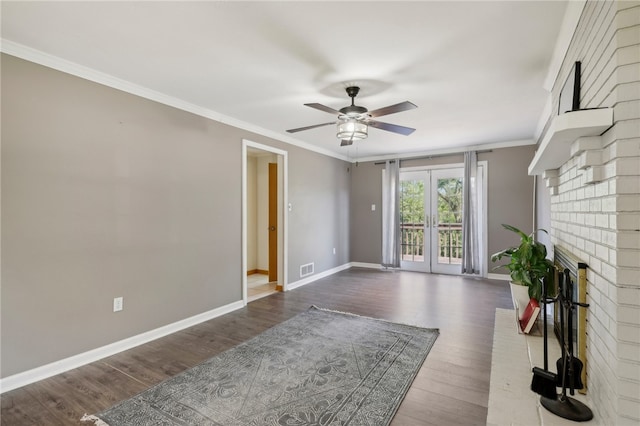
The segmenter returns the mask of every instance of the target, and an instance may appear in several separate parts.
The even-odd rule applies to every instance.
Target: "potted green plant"
[[[542,294],[542,285],[546,282],[546,278],[551,276],[553,269],[553,264],[551,260],[547,259],[547,251],[545,245],[535,239],[535,235],[537,231],[547,232],[543,229],[537,230],[528,235],[517,228],[506,224],[501,224],[504,228],[519,235],[520,239],[520,244],[515,247],[510,247],[492,255],[491,260],[495,263],[505,257],[510,259],[509,263],[497,266],[493,269],[504,268],[509,269],[512,285],[512,292],[514,291],[513,286],[524,286],[528,288],[528,296],[525,305],[531,297],[540,301]],[[519,301],[518,305],[523,305]]]

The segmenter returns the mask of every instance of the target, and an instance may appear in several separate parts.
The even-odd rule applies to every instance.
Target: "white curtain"
[[[396,268],[400,267],[400,238],[399,209],[399,159],[390,161],[386,161],[382,176],[383,180],[382,187],[382,266],[388,268]]]
[[[480,272],[478,219],[479,215],[478,208],[478,177],[477,154],[475,151],[464,152],[464,169],[463,192],[463,233],[462,274],[479,274]]]

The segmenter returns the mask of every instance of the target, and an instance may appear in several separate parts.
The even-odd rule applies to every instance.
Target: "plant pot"
[[[518,318],[520,318],[530,299],[528,292],[528,287],[526,286],[515,284],[512,282],[510,282],[511,293],[514,306],[514,308],[518,313]]]

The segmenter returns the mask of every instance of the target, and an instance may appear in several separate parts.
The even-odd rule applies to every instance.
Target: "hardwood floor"
[[[285,293],[277,293],[257,300],[242,309],[82,367],[1,395],[1,425],[88,425],[78,420],[86,413],[94,414],[245,340],[307,309],[311,305],[399,322],[440,329],[440,335],[408,392],[393,421],[393,426],[432,425],[482,425],[486,424],[495,308],[511,308],[511,299],[507,282],[408,272],[390,272],[353,268]]]

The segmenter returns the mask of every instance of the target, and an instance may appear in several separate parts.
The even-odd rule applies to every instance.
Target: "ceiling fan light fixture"
[[[361,140],[367,138],[368,134],[368,128],[367,124],[362,122],[355,119],[350,118],[348,119],[338,121],[337,130],[337,138],[343,140]]]

